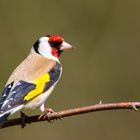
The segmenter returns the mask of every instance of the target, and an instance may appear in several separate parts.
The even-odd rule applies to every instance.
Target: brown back
[[[6,85],[12,82],[12,81],[16,81],[23,80],[29,82],[33,82],[33,80],[34,80],[40,76],[48,72],[55,66],[56,62],[56,61],[48,59],[38,54],[34,53],[30,53],[27,57],[14,71],[10,77]]]

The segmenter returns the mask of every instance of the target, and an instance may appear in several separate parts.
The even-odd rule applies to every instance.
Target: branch
[[[62,116],[60,117],[62,118],[75,115],[87,113],[91,112],[102,111],[108,110],[123,109],[132,109],[136,111],[137,111],[137,108],[140,108],[140,102],[126,102],[114,103],[110,103],[102,104],[102,102],[99,103],[95,105],[87,106],[71,109],[63,110],[58,112],[52,113],[49,115],[49,120],[48,118],[44,118],[38,119],[40,115],[30,116],[26,116],[24,120],[26,125],[28,122],[28,124],[36,122],[46,121],[58,119],[58,116]],[[25,127],[21,124],[23,123],[21,118],[17,118],[15,119],[7,120],[3,125],[1,128],[12,127],[10,126],[22,125],[20,126]]]

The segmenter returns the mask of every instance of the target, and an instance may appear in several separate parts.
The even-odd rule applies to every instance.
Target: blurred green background
[[[76,107],[86,105],[96,104],[101,100],[105,103],[109,102],[130,101],[140,101],[140,17],[140,0],[88,0],[84,1],[80,0],[72,0],[68,1],[62,0],[57,1],[49,0],[23,0],[25,1],[17,0],[0,0],[0,56],[1,70],[0,79],[1,77],[0,87],[1,91],[10,74],[13,70],[27,55],[34,41],[42,35],[52,34],[56,34],[64,37],[66,41],[72,44],[76,49],[62,54],[61,61],[63,65],[63,74],[61,80],[48,100],[47,105],[57,111],[63,109]],[[37,123],[29,125],[23,129],[18,126],[0,130],[0,139],[5,140],[19,140],[31,139],[36,140],[40,139],[63,140],[76,140],[78,139],[83,140],[87,139],[90,140],[94,139],[95,140],[125,140],[140,139],[140,110],[137,113],[132,110],[113,110],[115,111],[110,111],[91,113],[66,118],[62,121],[58,121],[52,124],[45,122]],[[38,111],[28,111],[29,114],[34,114],[39,113]],[[18,112],[14,117],[19,116]]]

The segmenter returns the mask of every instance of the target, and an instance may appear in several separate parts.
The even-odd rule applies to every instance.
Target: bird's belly
[[[33,99],[27,103],[25,104],[24,108],[34,109],[41,106],[43,104],[44,104],[47,99],[51,93],[53,89],[53,87],[51,88],[47,91],[41,94]]]

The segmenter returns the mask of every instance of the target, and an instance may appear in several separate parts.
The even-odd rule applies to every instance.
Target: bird
[[[47,35],[40,37],[33,45],[28,55],[17,67],[12,73],[7,82],[4,88],[0,97],[0,126],[2,126],[3,125],[6,120],[7,122],[8,117],[16,112],[21,111],[21,113],[23,109],[32,109],[39,108],[40,112],[45,112],[45,103],[47,99],[52,92],[54,88],[58,82],[62,74],[62,65],[60,62],[60,55],[61,55],[63,51],[73,49],[72,45],[66,42],[65,41],[61,36],[55,35]],[[50,109],[50,113],[54,111]]]

